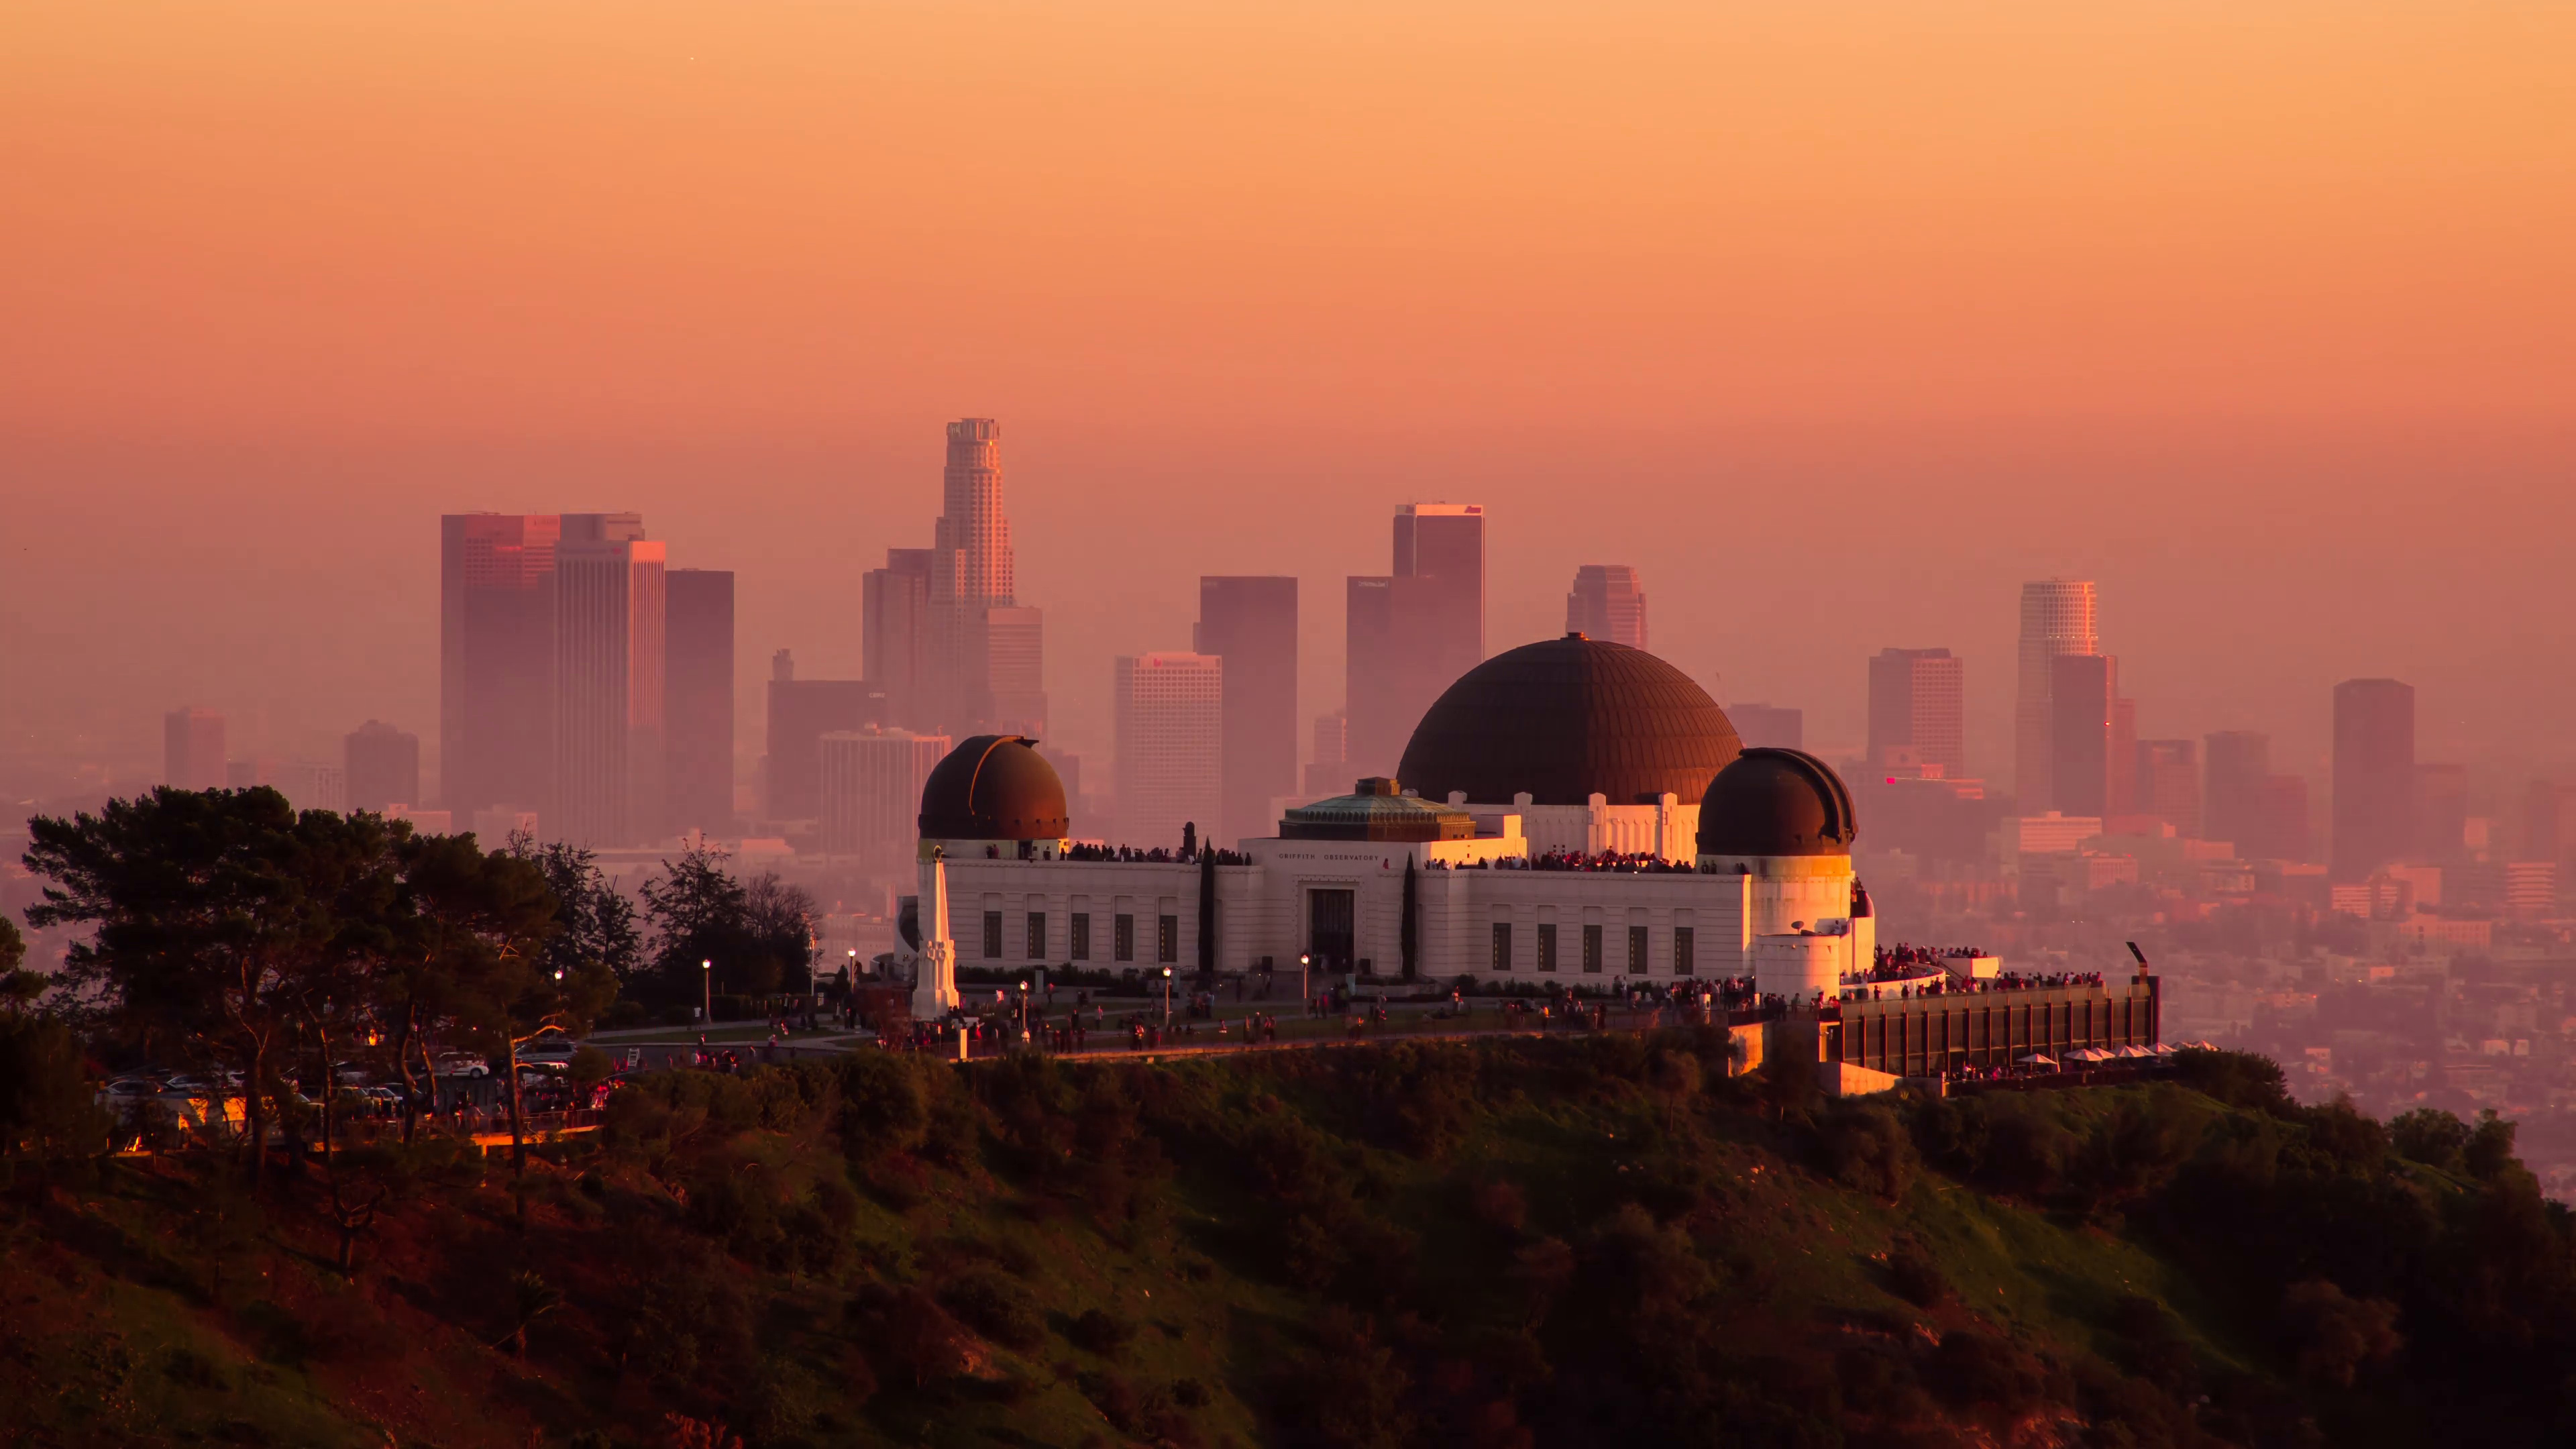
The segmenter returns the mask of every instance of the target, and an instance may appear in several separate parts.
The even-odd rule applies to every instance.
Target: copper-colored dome
[[[1460,790],[1475,804],[1507,804],[1524,791],[1539,805],[1583,805],[1596,792],[1613,804],[1650,803],[1666,792],[1693,801],[1742,749],[1736,730],[1708,694],[1678,668],[1640,649],[1571,634],[1509,650],[1471,669],[1444,692],[1417,725],[1397,771],[1404,787],[1437,802]]]
[[[1785,748],[1752,748],[1716,776],[1702,800],[1697,836],[1699,855],[1769,857],[1848,854],[1858,832],[1850,794],[1834,770],[1812,754]]]
[[[925,782],[918,822],[923,839],[1007,841],[1060,839],[1069,832],[1066,792],[1055,771],[1024,736],[987,736],[966,738],[935,766]]]

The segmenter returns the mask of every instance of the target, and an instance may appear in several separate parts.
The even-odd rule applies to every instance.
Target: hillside
[[[747,1445],[2384,1444],[2549,1442],[2567,1428],[2568,1224],[2511,1161],[2509,1129],[2410,1119],[2396,1135],[2348,1113],[2291,1106],[2266,1063],[2195,1053],[2183,1084],[1904,1103],[1825,1104],[1795,1081],[1725,1080],[1722,1040],[1673,1035],[1325,1049],[1156,1067],[1015,1062],[960,1067],[883,1054],[750,1076],[659,1075],[615,1097],[609,1128],[512,1172],[440,1145],[343,1157],[336,1186],[317,1163],[277,1175],[256,1201],[230,1166],[204,1160],[15,1161],[0,1264],[0,1445],[140,1444]]]

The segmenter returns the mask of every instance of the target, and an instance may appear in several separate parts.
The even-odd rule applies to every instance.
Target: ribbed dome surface
[[[978,736],[965,739],[935,766],[925,784],[918,823],[924,839],[1011,841],[1060,839],[1069,829],[1066,796],[1059,776],[1025,737],[1015,736]]]
[[[1474,804],[1506,804],[1525,791],[1540,805],[1584,805],[1596,791],[1613,804],[1649,803],[1665,792],[1693,801],[1742,749],[1736,730],[1706,692],[1679,669],[1642,650],[1574,634],[1509,650],[1475,667],[1453,683],[1427,711],[1406,748],[1397,774],[1404,787],[1436,802],[1459,790]]]
[[[1716,776],[1702,800],[1697,839],[1699,855],[1766,857],[1848,854],[1858,831],[1850,795],[1838,775],[1819,758],[1801,751],[1779,748],[1752,748]]]
[[[1472,816],[1454,807],[1396,793],[1394,780],[1362,780],[1356,792],[1288,809],[1282,821],[1281,839],[1416,842],[1473,839],[1475,832]]]

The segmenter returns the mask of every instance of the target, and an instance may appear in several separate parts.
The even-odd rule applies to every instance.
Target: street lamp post
[[[1301,953],[1299,957],[1301,988],[1301,994],[1310,1010],[1312,999],[1310,976],[1311,958],[1310,953]]]
[[[1019,1023],[1024,1042],[1028,1038],[1030,994],[1030,983],[1024,979],[1018,983],[1019,997]]]
[[[1166,965],[1162,970],[1165,998],[1164,1025],[1168,1031],[1172,1021],[1172,999],[1173,969]]]
[[[703,1004],[702,1009],[702,1021],[711,1028],[712,1016],[711,979],[712,963],[711,959],[702,959]]]

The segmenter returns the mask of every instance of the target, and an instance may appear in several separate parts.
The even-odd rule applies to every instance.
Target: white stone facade
[[[1316,892],[1349,892],[1349,963],[1383,979],[1400,976],[1403,885],[1407,860],[1414,865],[1418,928],[1417,980],[1584,985],[1748,975],[1756,936],[1841,928],[1851,909],[1852,873],[1848,856],[1710,860],[1701,871],[1575,871],[1520,868],[1537,844],[1512,832],[1457,841],[1414,843],[1268,838],[1239,843],[1250,863],[1217,866],[1217,970],[1297,969],[1299,955],[1329,955],[1316,930],[1335,914]],[[1111,861],[1015,857],[968,847],[947,852],[949,912],[960,967],[1017,970],[1041,966],[1184,974],[1197,970],[1200,867],[1196,862]],[[1838,950],[1853,950],[1856,934],[1839,938]]]

